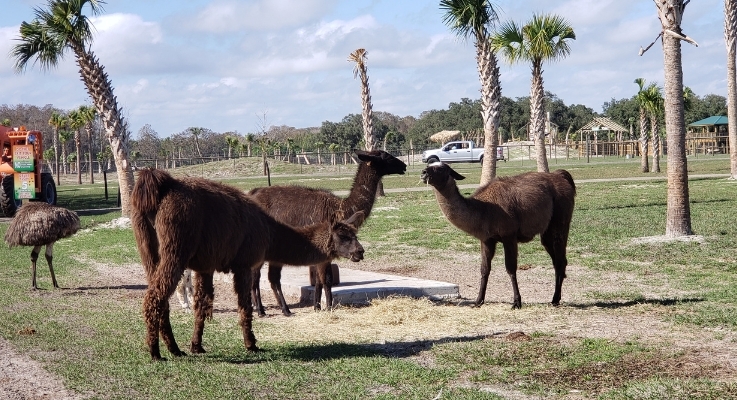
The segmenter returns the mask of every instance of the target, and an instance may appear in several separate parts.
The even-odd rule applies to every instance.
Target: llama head
[[[398,174],[403,175],[406,170],[406,164],[402,161],[383,150],[362,151],[356,149],[354,151],[357,157],[362,161],[366,163],[375,170],[379,176],[382,176],[394,174]]]
[[[437,188],[441,188],[451,181],[462,180],[466,178],[453,170],[448,164],[441,162],[436,162],[428,165],[421,173],[421,178],[424,183],[429,184]]]
[[[361,225],[365,217],[364,211],[358,211],[349,218],[345,220],[334,223],[331,229],[332,249],[337,256],[347,258],[354,262],[361,261],[364,257],[364,249],[357,239],[357,227]]]

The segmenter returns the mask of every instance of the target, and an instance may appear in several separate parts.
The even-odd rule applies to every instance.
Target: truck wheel
[[[9,175],[2,178],[0,185],[0,207],[3,213],[7,217],[13,217],[18,209],[22,203],[18,200],[15,200],[13,191],[14,187],[14,180],[13,175]]]
[[[427,164],[431,164],[437,162],[439,162],[439,160],[438,158],[433,156],[433,157],[428,158],[427,163]]]
[[[41,173],[41,200],[51,205],[57,205],[57,195],[56,186],[53,177],[50,173]]]

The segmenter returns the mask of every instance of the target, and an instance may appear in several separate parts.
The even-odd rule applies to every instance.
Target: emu
[[[41,247],[45,245],[45,256],[50,272],[54,289],[59,287],[53,269],[53,246],[56,241],[74,235],[80,228],[80,219],[76,213],[67,209],[42,202],[31,202],[19,208],[5,234],[4,239],[10,248],[17,246],[34,246],[31,253],[32,271],[32,288],[37,289],[36,271],[37,267],[37,261]]]
[[[490,271],[490,264],[495,252],[497,243],[501,242],[504,249],[506,270],[511,280],[513,292],[513,309],[521,309],[521,298],[516,277],[518,253],[518,243],[527,243],[539,234],[544,247],[552,259],[555,272],[555,290],[551,304],[558,306],[561,298],[561,290],[567,267],[566,248],[573,210],[576,188],[572,177],[566,170],[557,170],[551,173],[530,172],[515,176],[497,178],[478,188],[468,199],[459,192],[456,182],[465,178],[445,163],[433,163],[421,172],[421,180],[433,186],[437,201],[444,215],[453,225],[481,241],[481,275],[479,291],[475,306],[483,304]]]
[[[265,261],[299,265],[318,263],[341,256],[355,260],[362,260],[364,251],[357,239],[355,226],[362,222],[363,214],[359,212],[342,221],[331,224],[322,223],[296,229],[280,223],[271,217],[247,194],[236,188],[199,178],[176,179],[163,170],[140,170],[131,195],[131,221],[139,253],[147,276],[148,286],[143,302],[143,315],[147,328],[146,340],[152,360],[162,360],[159,347],[159,334],[172,355],[183,356],[174,338],[170,321],[169,300],[186,267],[194,271],[194,329],[190,346],[191,353],[203,353],[202,340],[205,318],[211,318],[214,298],[213,275],[215,271],[232,273],[244,343],[247,350],[258,350],[252,328],[253,310],[250,293],[253,271]]]
[[[405,174],[406,164],[390,154],[381,150],[365,151],[353,150],[360,161],[348,197],[341,198],[325,190],[294,186],[275,186],[252,189],[249,194],[264,207],[267,212],[280,222],[293,226],[303,226],[320,222],[331,223],[342,219],[358,211],[363,211],[366,218],[370,215],[376,196],[377,187],[384,176],[392,174]],[[320,300],[322,290],[324,290],[327,309],[332,308],[332,271],[330,259],[315,266],[314,310],[321,310]],[[268,278],[275,297],[281,308],[283,315],[287,316],[291,315],[280,287],[282,264],[270,261],[268,271]],[[260,294],[260,268],[253,279],[253,295],[256,308],[260,316],[266,316]]]

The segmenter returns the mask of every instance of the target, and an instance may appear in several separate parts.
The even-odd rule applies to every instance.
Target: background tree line
[[[260,132],[241,133],[233,131],[219,133],[204,127],[191,127],[163,138],[151,124],[146,124],[134,135],[128,132],[126,140],[132,159],[182,159],[187,158],[256,156],[266,153],[285,157],[302,152],[336,152],[362,147],[363,136],[361,114],[348,114],[341,121],[324,121],[320,127],[298,128],[283,125],[267,127]],[[419,150],[435,145],[428,140],[431,135],[442,130],[460,130],[463,137],[475,140],[483,139],[483,125],[480,99],[461,98],[459,102],[451,102],[446,109],[424,111],[418,117],[397,115],[380,111],[373,113],[373,125],[378,147],[390,150],[412,148]],[[639,135],[639,104],[634,93],[630,98],[612,99],[603,104],[601,114],[582,104],[567,104],[553,93],[545,92],[544,104],[551,121],[558,126],[558,140],[563,141],[568,133],[570,140],[580,140],[574,133],[596,116],[605,116],[630,129],[631,135],[625,139],[635,140]],[[12,126],[24,125],[28,128],[43,131],[44,144],[49,160],[53,160],[53,126],[49,124],[54,113],[66,116],[76,110],[62,110],[49,105],[42,106],[2,104],[0,108],[0,120]],[[530,117],[529,97],[510,98],[501,96],[500,142],[527,140]],[[714,115],[726,115],[726,97],[708,93],[702,97],[693,94],[687,103],[685,122],[689,123]],[[94,119],[91,126],[91,142],[82,134],[80,153],[84,156],[91,153],[92,159],[98,162],[98,168],[110,168],[111,155],[98,120]],[[73,129],[67,124],[60,127],[59,157],[65,154],[67,163],[77,161]]]

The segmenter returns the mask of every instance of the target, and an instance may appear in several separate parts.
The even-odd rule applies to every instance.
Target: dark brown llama
[[[183,356],[173,336],[170,320],[169,300],[186,267],[194,271],[194,326],[190,349],[192,353],[203,353],[202,340],[205,318],[211,318],[214,295],[213,276],[214,271],[233,273],[234,290],[237,294],[241,328],[246,349],[258,350],[252,328],[253,311],[250,292],[253,271],[266,261],[301,265],[321,262],[341,256],[357,260],[363,259],[363,249],[357,239],[355,226],[362,222],[363,213],[356,213],[346,220],[332,224],[322,223],[294,229],[273,219],[247,194],[236,188],[199,178],[174,179],[167,171],[155,170],[140,170],[131,197],[131,221],[141,259],[147,275],[148,286],[143,303],[143,314],[147,327],[147,342],[152,360],[160,360],[159,334],[173,356]]]
[[[558,306],[560,301],[562,284],[565,277],[567,264],[566,249],[570,225],[574,208],[575,186],[572,176],[566,170],[558,170],[551,173],[530,172],[515,176],[497,178],[478,188],[468,199],[459,192],[456,182],[465,178],[445,163],[433,163],[421,172],[421,177],[424,182],[433,186],[439,206],[446,217],[453,225],[480,240],[482,252],[480,288],[474,305],[479,306],[484,302],[491,262],[498,242],[502,243],[505,255],[505,266],[511,280],[513,291],[513,309],[521,308],[521,298],[516,277],[518,253],[518,243],[530,242],[536,235],[540,234],[542,244],[552,259],[555,272],[555,290],[551,304]]]
[[[363,211],[367,219],[370,214],[376,197],[376,190],[383,176],[393,174],[405,174],[406,164],[385,151],[377,150],[369,151],[353,150],[360,161],[348,198],[341,198],[326,190],[307,188],[299,186],[275,186],[252,189],[250,193],[266,210],[272,216],[281,222],[293,226],[303,226],[320,222],[332,223],[358,211]],[[321,293],[324,288],[327,309],[331,308],[333,303],[332,290],[332,273],[331,262],[328,260],[315,266],[316,275],[314,296],[314,309],[320,310]],[[283,295],[280,283],[282,264],[269,262],[268,277],[271,287],[284,315],[291,315]],[[260,269],[255,271],[253,295],[255,307],[260,316],[265,316],[265,310],[261,301],[260,290]]]

